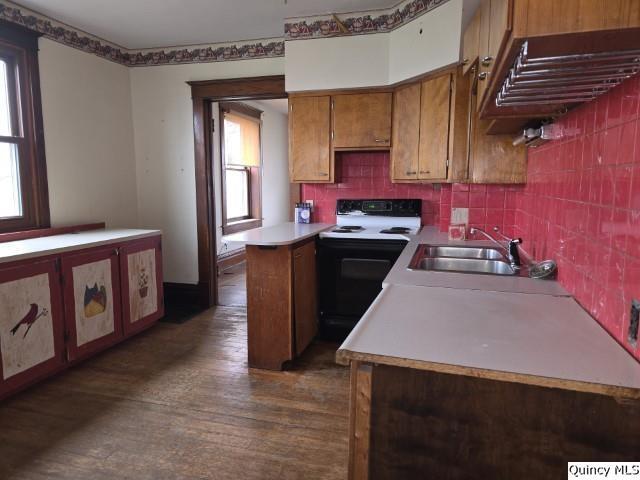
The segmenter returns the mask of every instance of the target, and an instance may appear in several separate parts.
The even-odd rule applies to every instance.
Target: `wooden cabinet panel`
[[[462,75],[462,70],[458,69],[456,73],[453,77],[453,86],[451,96],[451,101],[449,135],[449,165],[447,173],[447,181],[452,182],[468,182],[469,178],[469,135],[472,111],[470,104],[470,99],[472,87],[473,72],[466,75]]]
[[[148,327],[164,315],[161,250],[161,242],[159,237],[130,242],[120,249],[120,265],[122,292],[123,320],[123,328],[125,336],[134,334]]]
[[[63,315],[59,272],[57,268],[57,260],[53,259],[8,268],[0,269],[0,399],[61,369],[64,365],[64,338]]]
[[[406,87],[399,88],[394,94],[392,137],[393,146],[391,152],[392,180],[418,180],[418,160],[420,140],[421,83],[417,83]]]
[[[418,178],[424,180],[447,179],[447,168],[449,137],[449,124],[451,81],[451,74],[447,74],[422,82],[419,158]]]
[[[250,367],[276,370],[280,370],[284,362],[292,359],[294,350],[292,318],[293,314],[291,250],[288,246],[266,247],[248,245],[246,249],[247,265],[247,315],[248,361]]]
[[[370,93],[368,94],[353,94],[337,95],[332,97],[333,105],[333,148],[354,148],[383,147],[391,145],[391,125],[392,93]]]
[[[510,0],[490,0],[490,21],[488,47],[489,65],[492,72],[497,58],[511,28],[511,21]]]
[[[517,184],[526,182],[526,170],[527,154],[525,145],[514,147],[512,135],[488,135],[484,133],[489,125],[490,121],[479,119],[476,112],[472,118],[471,126],[470,149],[469,159],[470,179],[472,183],[494,183]],[[476,95],[471,96],[472,111],[475,111]]]
[[[300,355],[311,342],[318,332],[317,282],[316,277],[316,253],[315,242],[309,242],[293,250],[293,276],[295,343],[296,355]]]
[[[333,170],[331,150],[331,127],[330,96],[306,97],[290,97],[289,128],[289,150],[290,176],[292,182],[333,182]]]
[[[594,31],[612,29],[620,29],[636,27],[640,26],[640,3],[636,0],[565,0],[561,1],[547,0],[524,1],[520,0],[515,3],[516,14],[526,26],[518,25],[518,35],[525,37]]]
[[[67,356],[69,360],[74,360],[97,352],[117,342],[122,336],[122,326],[120,284],[120,272],[118,250],[114,247],[86,252],[62,257],[62,269],[64,281],[63,290],[65,309],[65,321],[68,334],[67,345]]]
[[[484,93],[490,80],[489,76],[490,72],[489,65],[482,61],[483,58],[489,55],[489,42],[491,19],[491,4],[490,0],[483,0],[479,8],[480,24],[478,37],[479,41],[478,51],[479,55],[478,76],[477,94],[479,99],[484,98]]]
[[[464,32],[463,41],[463,74],[466,74],[478,58],[479,54],[480,40],[479,36],[480,32],[480,9],[478,9]]]

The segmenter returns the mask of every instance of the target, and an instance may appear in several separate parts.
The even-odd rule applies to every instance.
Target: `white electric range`
[[[412,236],[420,232],[422,201],[413,199],[391,199],[353,200],[337,199],[336,216],[337,228],[321,233],[317,244],[320,320],[320,331],[324,337],[338,340],[343,339],[355,325],[382,289],[382,283]]]
[[[347,238],[367,240],[409,240],[408,235],[418,234],[421,228],[421,200],[410,199],[370,200],[345,200],[339,199],[337,203],[336,212],[336,228],[320,233],[321,238]]]

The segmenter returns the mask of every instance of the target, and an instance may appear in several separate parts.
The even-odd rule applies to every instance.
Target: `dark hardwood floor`
[[[160,323],[148,331],[54,378],[0,403],[0,479],[80,479],[84,480],[117,479],[346,479],[348,414],[348,370],[333,363],[337,345],[316,343],[286,372],[247,370],[245,308],[218,306],[183,324]]]
[[[226,306],[247,306],[246,291],[246,263],[233,266],[221,273],[218,277],[218,304]]]

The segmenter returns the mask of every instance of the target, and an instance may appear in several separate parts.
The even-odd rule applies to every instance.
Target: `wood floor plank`
[[[246,350],[246,310],[242,307],[219,307],[205,312],[183,324],[161,323],[150,330],[70,370],[0,404],[0,479],[36,480],[47,479],[154,479],[346,479],[347,441],[348,370],[334,363],[336,344],[314,343],[288,371],[276,372],[248,369]]]

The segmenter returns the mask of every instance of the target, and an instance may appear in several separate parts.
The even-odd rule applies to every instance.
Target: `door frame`
[[[195,157],[196,203],[198,250],[198,299],[201,307],[208,308],[218,304],[216,235],[215,220],[215,184],[212,145],[212,114],[211,103],[216,102],[287,98],[284,75],[186,82],[191,88],[193,107],[193,117]]]

